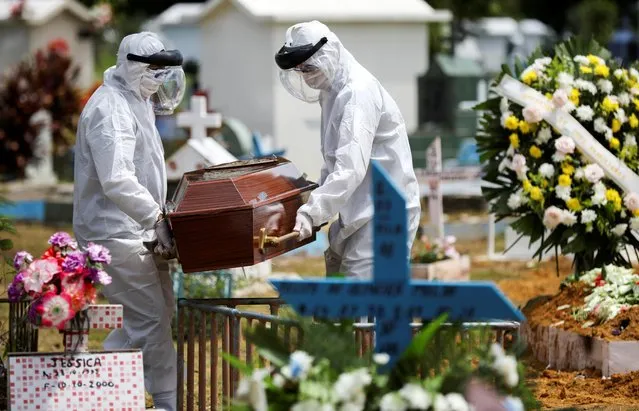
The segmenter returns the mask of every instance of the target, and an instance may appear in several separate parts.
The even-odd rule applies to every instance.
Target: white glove
[[[298,213],[296,217],[296,223],[293,231],[299,232],[298,241],[302,241],[312,236],[313,231],[312,222],[308,216],[304,214]]]

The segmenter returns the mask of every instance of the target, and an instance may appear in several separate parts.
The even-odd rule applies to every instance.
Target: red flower
[[[606,282],[603,278],[601,274],[600,274],[595,278],[594,283],[595,287],[597,287],[602,286],[606,284]]]
[[[18,18],[22,16],[22,12],[23,12],[25,0],[19,0],[18,2],[13,4],[11,7],[10,12],[10,16],[13,18]]]
[[[49,51],[50,52],[62,55],[67,55],[69,51],[69,47],[67,41],[61,38],[57,38],[48,43],[47,47]]]

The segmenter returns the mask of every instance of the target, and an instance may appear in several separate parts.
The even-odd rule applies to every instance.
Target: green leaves
[[[231,366],[238,369],[242,374],[246,375],[250,375],[253,373],[253,369],[250,365],[246,364],[236,357],[226,352],[221,353],[222,358],[228,362]]]
[[[3,251],[7,251],[13,248],[13,241],[10,239],[0,239],[0,250]]]

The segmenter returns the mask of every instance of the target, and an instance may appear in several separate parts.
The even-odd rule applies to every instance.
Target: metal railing
[[[7,298],[1,298],[0,304],[9,304],[8,325],[8,339],[6,342],[6,352],[38,352],[38,328],[30,323],[27,318],[30,301],[22,301],[15,303],[10,302]]]
[[[254,347],[243,338],[243,329],[258,324],[269,327],[278,327],[283,336],[285,344],[291,348],[300,337],[295,322],[279,317],[278,314],[284,306],[283,300],[268,298],[233,298],[198,300],[179,299],[178,307],[178,409],[190,411],[218,410],[229,404],[239,384],[239,371],[222,357],[222,353],[227,353],[247,364],[263,366],[269,366],[268,361],[257,354]],[[519,322],[491,322],[489,323],[463,323],[463,330],[484,327],[491,330],[493,334],[493,340],[502,344],[518,338]],[[361,356],[373,347],[374,323],[357,323],[355,327],[354,337],[359,348],[357,353]],[[465,333],[460,340],[472,345],[470,333]],[[415,334],[423,327],[421,323],[416,322],[411,324]],[[250,311],[242,308],[249,307]]]

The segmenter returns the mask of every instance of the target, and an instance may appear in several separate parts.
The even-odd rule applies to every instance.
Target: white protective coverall
[[[321,106],[321,149],[324,161],[318,188],[312,192],[307,203],[298,210],[298,215],[308,216],[314,228],[326,223],[339,212],[339,219],[332,224],[329,230],[329,249],[325,252],[327,274],[338,272],[357,278],[371,278],[373,265],[373,226],[372,169],[370,165],[371,160],[377,160],[403,192],[407,203],[408,256],[418,227],[421,210],[418,183],[414,172],[410,148],[404,121],[397,104],[374,76],[356,61],[327,26],[317,21],[295,24],[287,30],[285,45],[296,46],[316,44],[325,36],[328,41],[303,64],[319,68],[319,73],[309,73],[304,79],[307,86],[320,90],[318,98]],[[289,83],[282,74],[282,82],[293,95],[309,102],[313,101],[312,94],[289,89]]]
[[[124,305],[123,328],[113,331],[104,342],[104,349],[141,348],[143,353],[145,388],[154,398],[155,407],[171,411],[176,409],[176,352],[172,342],[171,321],[174,310],[174,295],[167,262],[147,251],[142,242],[153,239],[153,227],[165,202],[167,185],[163,146],[155,124],[155,116],[148,98],[143,98],[140,91],[140,81],[148,65],[126,60],[127,52],[145,56],[164,50],[164,45],[154,33],[143,32],[125,37],[121,42],[117,57],[117,64],[105,71],[103,85],[92,95],[80,117],[76,141],[73,228],[78,242],[84,246],[89,242],[100,244],[110,249],[112,261],[106,269],[113,282],[103,290],[110,303]]]

